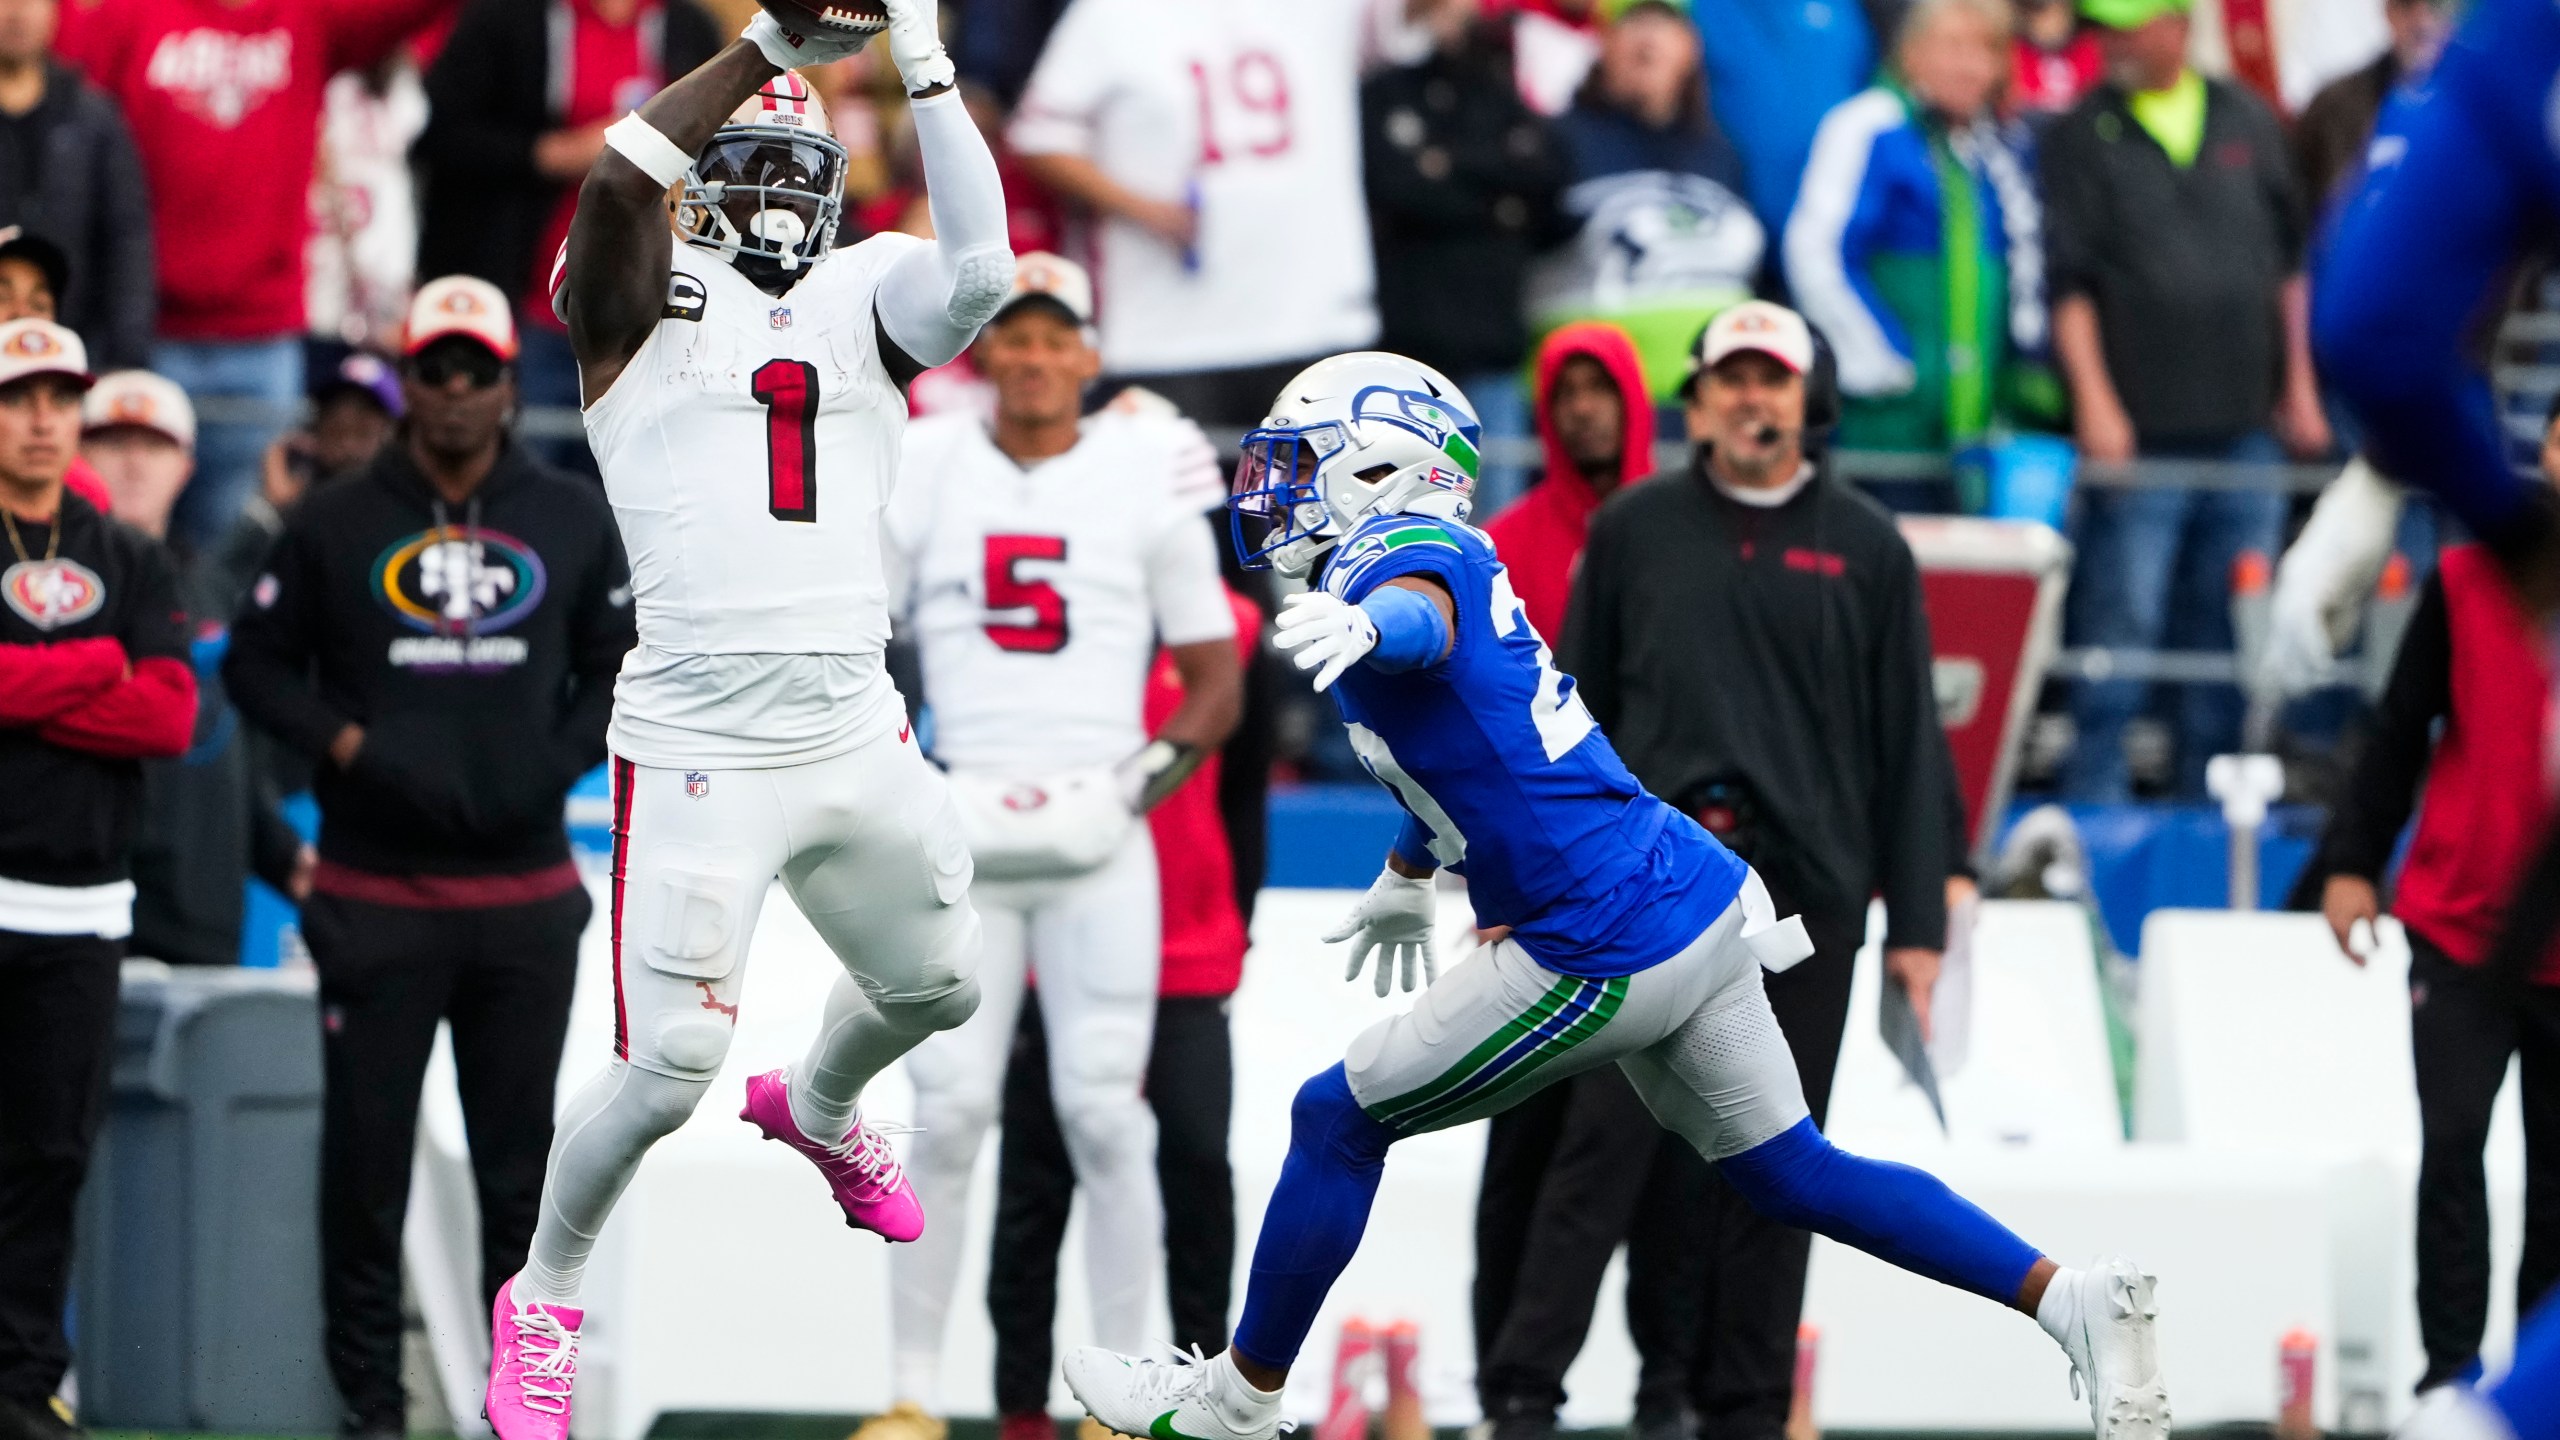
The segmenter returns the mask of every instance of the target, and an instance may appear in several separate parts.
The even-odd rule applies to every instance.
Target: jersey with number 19
[[[1354,605],[1392,578],[1425,576],[1446,588],[1454,601],[1453,648],[1436,664],[1397,673],[1356,664],[1331,687],[1356,752],[1427,834],[1431,860],[1466,878],[1479,925],[1513,927],[1513,937],[1541,966],[1586,978],[1632,974],[1667,960],[1695,941],[1741,893],[1747,867],[1700,826],[1645,790],[1621,761],[1533,628],[1486,536],[1464,525],[1400,515],[1368,518],[1343,538],[1321,577],[1324,590]]]
[[[609,742],[615,754],[640,765],[670,768],[768,768],[819,761],[851,749],[903,717],[882,659],[889,628],[880,518],[895,479],[907,408],[879,353],[873,296],[892,261],[920,239],[885,234],[824,257],[785,295],[769,296],[719,257],[677,246],[664,315],[610,389],[587,406],[584,422],[631,560],[638,640],[619,677]]]

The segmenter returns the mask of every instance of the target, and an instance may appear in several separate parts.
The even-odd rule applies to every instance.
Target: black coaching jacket
[[[1559,658],[1633,773],[1653,792],[1692,815],[1714,808],[1713,830],[1741,821],[1740,852],[1765,878],[1784,909],[1854,920],[1878,892],[1887,903],[1887,945],[1940,948],[1944,934],[1944,882],[1950,871],[1949,758],[1934,702],[1929,635],[1916,561],[1888,513],[1825,472],[1778,507],[1750,507],[1715,490],[1695,467],[1652,477],[1613,496],[1596,512],[1579,566]]]

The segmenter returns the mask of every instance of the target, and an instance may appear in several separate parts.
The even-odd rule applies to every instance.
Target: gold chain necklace
[[[0,507],[0,527],[4,527],[10,547],[21,563],[32,563],[32,557],[28,554],[12,515],[5,507]],[[61,516],[58,511],[54,522],[50,527],[44,563],[50,564],[58,557],[62,529]]]

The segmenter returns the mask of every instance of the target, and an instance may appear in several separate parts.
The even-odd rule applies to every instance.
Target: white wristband
[[[610,125],[605,132],[606,143],[662,187],[671,186],[684,177],[694,164],[694,158],[682,150],[635,111]]]

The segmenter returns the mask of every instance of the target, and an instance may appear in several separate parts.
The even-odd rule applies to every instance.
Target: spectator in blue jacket
[[[1849,448],[1947,452],[1981,442],[1995,426],[2023,412],[2048,419],[2060,409],[2051,376],[2023,365],[2046,350],[2041,210],[2017,131],[2004,129],[1994,113],[2008,69],[2009,14],[2003,0],[1919,0],[1905,17],[1890,71],[1878,84],[1837,106],[1823,119],[1784,239],[1784,263],[1797,303],[1832,342],[1845,401],[1841,440]]]

